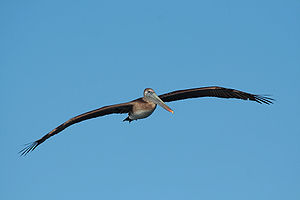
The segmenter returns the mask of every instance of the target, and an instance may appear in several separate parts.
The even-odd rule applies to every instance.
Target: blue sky
[[[185,199],[275,200],[284,199],[300,199],[300,130],[299,125],[300,103],[300,50],[299,1],[218,1],[53,1],[0,1],[0,42],[1,132],[0,199],[84,199],[170,199],[174,200]],[[24,144],[38,139],[61,123],[78,114],[106,105],[125,102],[142,96],[144,88],[151,87],[159,94],[179,89],[213,85],[224,86],[258,94],[269,94],[277,100],[274,105],[269,106],[247,101],[205,98],[167,103],[175,111],[174,116],[159,107],[148,119],[136,121],[130,124],[122,122],[126,115],[112,115],[83,122],[73,126],[47,141],[26,157],[19,157],[17,153]]]

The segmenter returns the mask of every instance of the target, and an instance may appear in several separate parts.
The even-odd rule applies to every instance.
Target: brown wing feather
[[[57,134],[73,124],[78,123],[82,121],[110,114],[117,113],[129,113],[133,106],[131,102],[128,103],[118,104],[114,105],[106,106],[90,111],[74,117],[60,125],[38,140],[32,143],[30,143],[23,149],[19,152],[21,155],[25,155],[33,150],[42,143],[49,138]]]
[[[259,103],[272,104],[274,99],[267,97],[248,93],[233,89],[226,88],[214,86],[215,87],[205,87],[175,91],[158,96],[165,102],[167,102],[181,100],[190,98],[207,97],[231,98],[232,98],[255,101]]]

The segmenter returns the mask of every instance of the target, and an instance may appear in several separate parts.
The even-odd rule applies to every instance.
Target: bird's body
[[[133,105],[132,110],[129,112],[128,117],[129,118],[124,119],[124,121],[128,121],[130,122],[134,120],[141,119],[145,118],[149,116],[153,113],[156,108],[157,105],[154,103],[143,98],[139,98],[131,102]]]
[[[168,102],[186,99],[190,98],[207,97],[232,98],[254,101],[260,103],[271,104],[273,100],[272,98],[252,94],[232,89],[214,86],[215,87],[205,87],[189,89],[173,91],[159,96],[155,93],[153,89],[147,87],[144,91],[144,96],[129,102],[107,106],[102,107],[82,114],[74,117],[55,128],[47,134],[38,140],[30,144],[20,151],[21,155],[25,155],[33,150],[42,143],[49,138],[57,134],[62,131],[66,128],[74,124],[85,120],[102,116],[115,113],[128,113],[128,117],[122,121],[128,121],[130,122],[134,120],[146,118],[152,114],[158,105],[159,105],[166,110],[173,113],[173,110],[167,106],[164,102]]]

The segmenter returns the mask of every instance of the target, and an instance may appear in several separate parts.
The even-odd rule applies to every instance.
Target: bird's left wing
[[[175,91],[160,95],[159,96],[162,101],[167,102],[175,101],[180,100],[192,98],[207,97],[229,98],[232,98],[246,100],[254,101],[259,103],[272,104],[273,99],[265,96],[257,95],[237,90],[233,89],[215,86],[211,87],[205,87],[180,90]]]
[[[131,102],[127,102],[129,103],[125,103],[107,106],[102,107],[98,109],[93,110],[74,117],[63,123],[38,140],[32,143],[30,143],[18,153],[22,154],[20,155],[25,155],[33,150],[42,143],[49,138],[57,134],[73,124],[78,123],[82,121],[110,114],[117,113],[129,113],[133,106]]]

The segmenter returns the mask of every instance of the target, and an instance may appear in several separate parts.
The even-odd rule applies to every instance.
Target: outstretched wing
[[[205,87],[189,89],[175,91],[158,96],[163,100],[161,101],[167,102],[181,100],[190,98],[207,97],[231,98],[232,98],[255,101],[259,103],[272,104],[274,99],[267,97],[248,93],[233,89],[226,88],[214,86],[215,87]]]
[[[90,111],[74,117],[60,125],[38,140],[32,143],[30,143],[18,153],[22,154],[20,155],[25,155],[33,150],[42,143],[49,138],[57,134],[73,124],[78,123],[82,121],[110,114],[117,113],[127,113],[131,111],[132,107],[133,106],[131,102],[127,103],[119,104],[114,105],[106,106]]]

